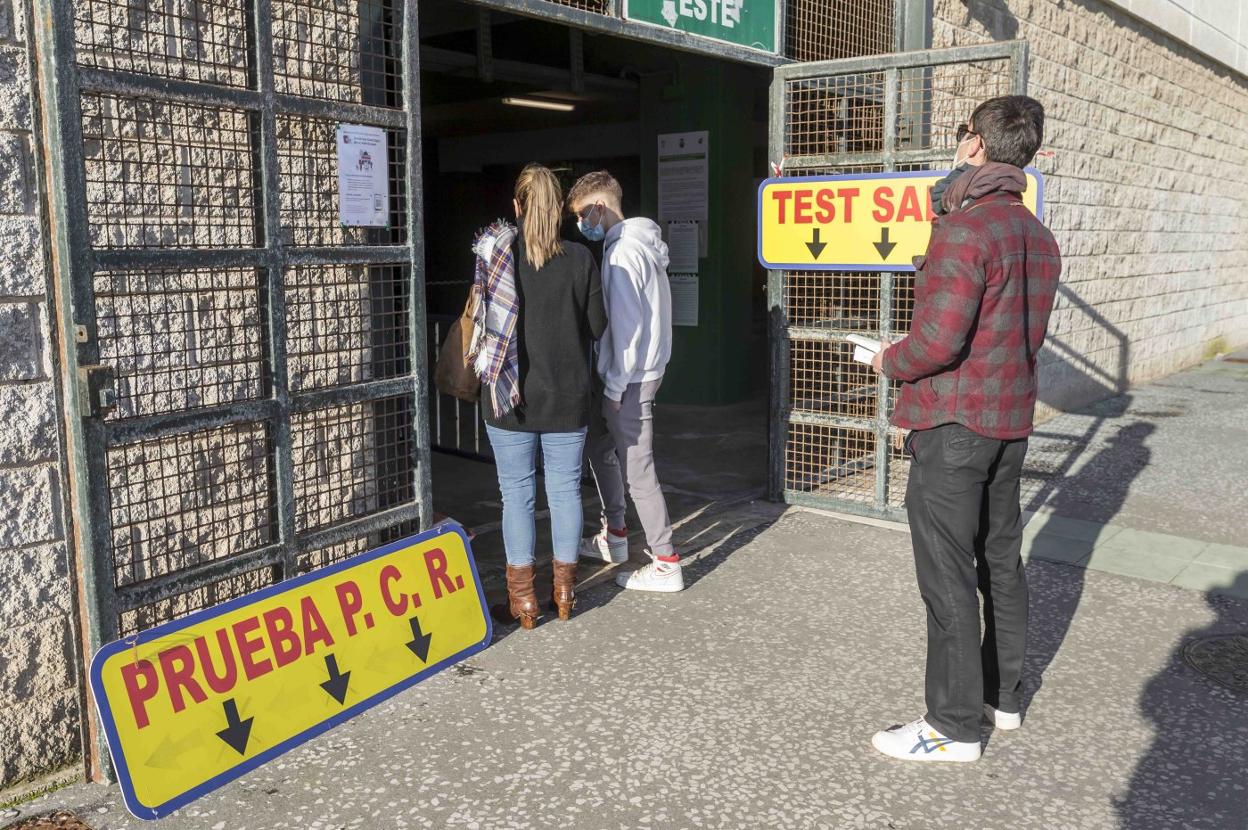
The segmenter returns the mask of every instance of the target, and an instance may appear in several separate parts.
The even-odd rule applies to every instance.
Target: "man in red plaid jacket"
[[[975,761],[980,757],[980,723],[984,718],[1002,730],[1021,726],[1021,677],[1027,625],[1028,593],[1021,558],[1020,478],[1036,399],[1036,356],[1043,343],[1061,271],[1060,253],[1053,236],[1023,204],[1024,172],[1042,142],[1044,111],[1038,102],[1022,95],[984,101],[959,130],[954,174],[944,184],[926,257],[916,259],[915,310],[910,335],[876,355],[875,370],[903,383],[892,421],[909,432],[906,443],[912,462],[906,498],[920,590],[929,618],[925,717],[875,734],[873,744],[885,754],[907,760]],[[981,643],[978,591],[984,596],[984,631]]]

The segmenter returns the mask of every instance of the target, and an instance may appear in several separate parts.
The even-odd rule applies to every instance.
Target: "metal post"
[[[1027,94],[1029,65],[1029,43],[1025,40],[1016,40],[1011,43],[1012,49],[1012,63],[1011,80],[1012,94],[1023,95]]]
[[[259,149],[262,198],[266,286],[268,351],[270,392],[277,409],[270,421],[270,441],[273,448],[273,480],[276,486],[274,496],[279,540],[282,546],[282,574],[284,578],[294,577],[296,570],[296,562],[293,452],[290,419],[291,405],[286,351],[286,301],[285,294],[286,262],[281,230],[280,201],[281,183],[276,122],[273,65],[272,0],[253,0],[255,86],[261,96],[262,108],[251,116],[259,120]]]
[[[769,270],[767,284],[768,334],[770,360],[769,407],[769,442],[768,493],[773,500],[782,501],[785,487],[785,448],[788,430],[789,369],[787,320],[784,307],[784,271]],[[785,149],[785,80],[777,75],[770,86],[769,141],[768,161],[781,165],[783,175],[783,160]]]
[[[875,508],[882,513],[887,507],[890,457],[889,448],[889,415],[888,408],[890,387],[887,377],[879,375],[877,379],[876,470],[875,493]],[[885,74],[882,162],[886,171],[896,170],[895,154],[898,123],[900,72],[897,68],[889,68]],[[881,272],[879,282],[879,331],[881,339],[887,339],[891,333],[892,299],[896,275],[892,272]]]
[[[933,0],[897,0],[897,51],[916,51],[931,48],[933,8]]]
[[[95,651],[118,635],[118,614],[108,531],[108,494],[98,479],[108,474],[101,419],[80,414],[92,410],[78,381],[80,368],[99,363],[88,219],[85,200],[86,184],[82,153],[82,121],[73,26],[64,22],[74,20],[71,0],[50,0],[35,7],[34,26],[43,150],[47,229],[53,275],[55,327],[60,336],[59,351],[60,382],[63,394],[69,497],[74,520],[72,546],[84,679]],[[105,738],[98,726],[94,704],[88,694],[84,713],[84,753],[88,778],[100,783],[114,780]]]
[[[413,487],[421,528],[430,527],[433,518],[429,416],[429,380],[426,323],[425,257],[423,230],[423,170],[420,122],[421,117],[419,59],[420,48],[418,2],[404,2],[403,45],[404,106],[407,119],[407,239],[409,250],[411,370],[414,382],[413,390],[416,455]]]

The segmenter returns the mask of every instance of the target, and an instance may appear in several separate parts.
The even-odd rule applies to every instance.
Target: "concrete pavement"
[[[1035,514],[1027,531],[1033,620],[1025,673],[1025,723],[1018,733],[983,732],[985,756],[977,765],[915,766],[880,757],[868,742],[873,730],[921,715],[924,627],[907,534],[750,500],[703,498],[680,513],[690,589],[679,595],[637,595],[602,584],[585,593],[571,623],[547,622],[531,633],[501,627],[492,648],[193,804],[161,823],[172,830],[567,827],[572,828],[1045,828],[1144,830],[1248,828],[1248,679],[1235,647],[1248,648],[1248,568],[1242,553],[1244,469],[1248,469],[1248,365],[1214,363],[1042,426],[1034,444],[1025,500]],[[126,813],[115,788],[78,784],[0,817],[0,822],[55,809],[73,808],[97,830],[144,827]],[[1200,564],[1201,581],[1182,578]]]
[[[546,623],[530,634],[508,628],[489,650],[165,819],[169,830],[391,827],[671,827],[1112,828],[1243,828],[1248,770],[1248,698],[1220,687],[1183,663],[1177,651],[1188,636],[1248,630],[1248,607],[1232,599],[1037,560],[1030,563],[1034,627],[1026,674],[1028,702],[1023,730],[1009,734],[984,732],[985,757],[976,765],[914,767],[882,758],[868,744],[872,730],[920,715],[924,628],[906,534],[794,511],[726,543],[689,567],[692,586],[680,596],[636,595],[605,587],[590,593],[571,623]],[[76,807],[99,830],[137,829],[114,789],[81,784],[25,808]]]
[[[1234,357],[1215,360],[1039,425],[1030,445],[1023,491],[1024,508],[1036,512],[1028,525],[1025,555],[1204,591],[1213,590],[1248,600],[1248,589],[1237,584],[1236,575],[1248,569],[1248,496],[1248,363]]]

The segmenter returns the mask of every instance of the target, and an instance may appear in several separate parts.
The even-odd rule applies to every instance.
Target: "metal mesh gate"
[[[430,521],[424,297],[420,237],[417,4],[394,0],[51,0],[40,8],[38,28],[48,187],[68,404],[82,416],[70,430],[71,477],[88,649],[399,537]],[[385,128],[390,182],[389,225],[384,228],[343,227],[338,218],[336,126],[343,122]]]
[[[769,280],[769,306],[772,310],[772,385],[771,488],[774,496],[788,502],[901,520],[908,465],[897,433],[887,422],[898,386],[880,379],[867,366],[854,362],[846,337],[852,332],[895,339],[908,331],[913,307],[913,275],[908,273],[772,271]],[[947,168],[954,154],[956,125],[965,122],[976,104],[989,97],[1025,92],[1026,43],[1014,42],[785,66],[776,70],[771,94],[771,152],[789,176]]]
[[[907,0],[785,0],[784,55],[796,61],[821,61],[892,52],[896,45],[897,3]]]

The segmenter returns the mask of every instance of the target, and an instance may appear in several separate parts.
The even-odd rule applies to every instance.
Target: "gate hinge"
[[[115,370],[110,366],[99,364],[80,366],[78,370],[81,417],[97,417],[105,415],[117,407],[117,398],[115,384]]]

